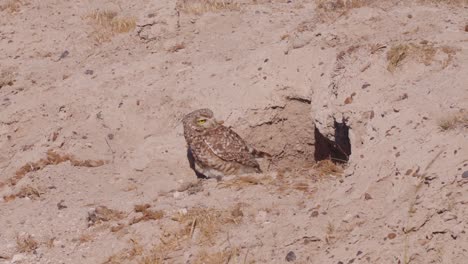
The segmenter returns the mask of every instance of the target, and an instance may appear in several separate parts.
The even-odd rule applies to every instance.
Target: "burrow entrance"
[[[299,98],[288,98],[287,103],[283,106],[276,106],[261,110],[250,110],[247,115],[248,120],[259,120],[256,124],[251,125],[248,131],[247,136],[248,141],[258,149],[270,153],[273,157],[266,165],[268,170],[304,168],[310,167],[318,161],[329,159],[335,162],[342,163],[347,162],[351,153],[351,146],[349,138],[349,128],[344,120],[340,122],[335,121],[334,127],[335,135],[335,140],[330,140],[317,129],[314,124],[310,107],[311,101],[307,99]]]

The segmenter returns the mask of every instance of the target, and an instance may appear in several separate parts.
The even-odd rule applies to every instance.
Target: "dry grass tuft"
[[[94,32],[91,34],[98,43],[102,43],[110,40],[114,36],[121,33],[126,33],[131,31],[135,29],[136,25],[136,19],[132,17],[120,17],[117,12],[111,11],[95,11],[85,17],[91,22],[94,27]]]
[[[388,60],[387,70],[391,72],[394,72],[395,70],[407,56],[408,55],[409,45],[400,44],[399,45],[393,46],[387,53],[387,62]]]
[[[29,198],[35,200],[33,199],[39,198],[41,194],[38,189],[28,185],[29,186],[22,187],[18,193],[16,195],[17,197],[22,198],[28,197]]]
[[[236,178],[225,181],[219,183],[218,186],[222,188],[233,188],[237,190],[239,190],[243,188],[248,186],[259,185],[267,185],[273,182],[273,178],[266,176],[259,178],[252,176],[239,176],[241,177],[236,177]]]
[[[426,3],[439,5],[440,4],[458,6],[467,6],[468,4],[468,0],[419,0],[423,3]]]
[[[16,13],[20,11],[22,5],[24,5],[24,1],[18,0],[7,0],[9,1],[5,1],[5,3],[0,5],[0,11],[6,11],[10,13]],[[0,87],[1,89],[1,85]]]
[[[210,208],[193,208],[184,213],[178,213],[171,218],[183,225],[182,228],[166,232],[160,238],[161,242],[155,247],[138,262],[142,264],[152,264],[165,263],[171,253],[178,251],[190,246],[187,242],[192,239],[197,240],[197,245],[202,245],[207,242],[212,245],[215,241],[214,240],[223,227],[230,224],[238,224],[244,215],[241,209],[241,205],[238,204],[232,208],[225,210],[221,210]],[[198,259],[218,261],[222,256],[205,254]],[[205,262],[208,263],[227,263],[225,262]]]
[[[209,12],[232,11],[236,11],[240,10],[240,4],[235,2],[232,0],[177,0],[177,9],[185,13],[195,14],[198,15]]]
[[[372,0],[315,0],[317,7],[326,11],[338,11],[349,10],[349,9],[362,7],[368,5],[374,1]]]
[[[343,171],[343,169],[341,166],[334,163],[330,160],[323,160],[316,163],[313,168],[314,168],[321,177],[331,175],[338,176],[342,175]]]
[[[443,118],[438,121],[438,125],[441,131],[446,131],[453,130],[457,128],[468,128],[468,113],[464,112],[466,113],[460,113],[451,115]]]
[[[136,258],[142,255],[144,251],[144,249],[136,240],[132,239],[130,239],[132,246],[130,249],[127,249],[111,256],[102,264],[112,264],[129,263]],[[148,264],[158,264],[163,262],[148,262]]]
[[[72,166],[87,167],[98,167],[103,165],[108,162],[101,160],[81,160],[77,159],[73,156],[68,154],[61,155],[57,153],[52,150],[48,150],[46,158],[41,159],[36,162],[30,162],[24,165],[19,169],[18,169],[13,177],[7,180],[7,185],[13,186],[17,184],[19,180],[21,180],[27,173],[40,170],[50,165],[57,165],[63,162],[70,161]]]
[[[387,54],[387,59],[388,63],[387,68],[388,71],[393,72],[408,58],[412,59],[427,66],[431,65],[436,59],[437,52],[445,54],[445,59],[440,62],[443,68],[447,67],[452,61],[457,51],[455,48],[447,46],[436,47],[426,41],[423,41],[424,44],[416,44],[412,43],[406,44],[399,44],[391,47]]]
[[[233,257],[234,256],[239,254],[239,250],[237,248],[235,249],[228,249],[221,252],[209,253],[205,251],[200,252],[193,263],[196,264],[212,264],[229,263]]]
[[[173,217],[173,219],[185,225],[185,235],[192,237],[197,228],[200,232],[202,241],[200,243],[206,242],[213,243],[213,240],[223,225],[229,224],[233,223],[238,224],[242,218],[242,214],[235,214],[230,211],[226,211],[209,208],[191,208],[187,213],[183,214],[179,214]]]
[[[88,216],[87,218],[88,222],[88,226],[92,226],[99,223],[111,221],[120,220],[127,216],[127,214],[121,211],[113,209],[111,209],[105,206],[98,206],[93,210],[89,212],[88,211]]]
[[[27,234],[24,234],[26,235],[16,237],[16,242],[18,251],[24,253],[32,252],[37,249],[39,244],[31,235]]]
[[[155,211],[149,209],[151,206],[148,204],[144,204],[142,205],[135,205],[134,210],[134,211],[138,213],[142,213],[143,215],[139,217],[137,217],[131,220],[129,224],[132,225],[138,223],[142,221],[157,220],[163,218],[164,214],[163,211],[159,210]]]
[[[11,86],[13,85],[15,81],[15,77],[13,72],[9,70],[2,70],[0,74],[0,89],[5,86]]]

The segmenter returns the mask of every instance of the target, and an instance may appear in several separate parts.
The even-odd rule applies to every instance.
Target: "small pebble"
[[[467,179],[468,179],[468,171],[466,171],[462,173],[462,178]]]
[[[89,69],[84,72],[86,75],[93,75],[94,73],[94,71],[93,70],[89,70]]]
[[[287,262],[292,262],[296,260],[296,256],[294,252],[292,251],[291,251],[287,253],[286,258],[285,258]]]

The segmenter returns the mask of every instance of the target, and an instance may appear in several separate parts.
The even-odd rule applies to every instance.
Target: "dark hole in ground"
[[[335,162],[342,163],[346,163],[349,159],[350,154],[351,156],[351,145],[349,137],[349,127],[346,123],[346,120],[343,119],[341,123],[334,121],[334,126],[335,132],[334,134],[335,142],[325,137],[316,127],[314,132],[315,138],[315,150],[314,157],[316,161],[330,159]]]

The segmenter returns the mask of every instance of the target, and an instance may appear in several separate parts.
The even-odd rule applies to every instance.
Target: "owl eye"
[[[201,125],[205,123],[206,123],[207,120],[205,119],[200,119],[196,122]]]

